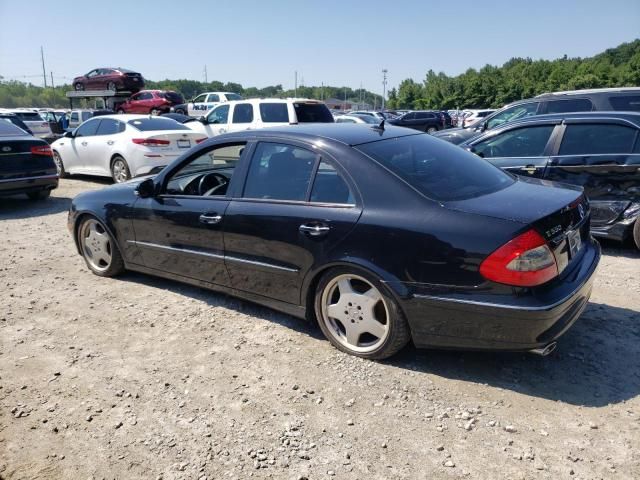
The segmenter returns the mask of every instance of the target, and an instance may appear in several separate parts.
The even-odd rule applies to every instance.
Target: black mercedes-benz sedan
[[[379,359],[391,356],[411,340],[419,347],[514,350],[547,353],[555,347],[555,340],[573,324],[587,304],[601,250],[589,233],[590,208],[580,188],[562,187],[541,180],[517,178],[454,145],[405,128],[335,124],[307,125],[231,133],[214,137],[188,151],[154,177],[140,178],[75,197],[69,212],[68,225],[78,249],[94,274],[111,277],[130,269],[222,291],[317,323],[334,346],[356,356]]]
[[[11,195],[25,193],[30,199],[39,200],[47,198],[53,189],[58,186],[58,176],[51,149],[47,142],[30,134],[13,124],[6,121],[0,121],[0,196]]]

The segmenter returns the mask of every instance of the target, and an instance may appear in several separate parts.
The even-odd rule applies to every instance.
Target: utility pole
[[[347,94],[347,89],[345,86],[344,95],[344,99],[343,110],[346,110]]]
[[[324,85],[322,81],[321,83],[321,99],[323,102],[324,98]]]
[[[362,82],[360,82],[359,101],[358,109],[362,109],[364,108],[362,104],[363,104],[363,95]]]
[[[387,69],[383,69],[382,71],[383,75],[383,83],[382,81],[383,87],[382,106],[382,110],[384,110],[385,106],[386,87],[387,83],[387,75],[388,71]]]
[[[45,66],[43,50],[43,48],[41,45],[41,56],[43,72],[44,87],[46,88],[47,87],[47,83]]]
[[[55,88],[53,77],[53,72],[50,72],[51,76],[51,84],[52,88]]]
[[[205,63],[204,70],[204,75],[205,83],[208,83],[207,66]]]
[[[297,86],[298,82],[297,77],[297,71],[294,71],[294,75],[295,79],[294,84],[294,97],[298,98],[297,97]]]

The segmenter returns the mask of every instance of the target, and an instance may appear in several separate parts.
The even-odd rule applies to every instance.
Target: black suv
[[[537,116],[508,123],[479,135],[460,146],[486,159],[495,165],[517,175],[561,182],[581,186],[589,198],[591,209],[591,230],[594,235],[622,241],[632,237],[640,250],[640,112],[584,112]]]
[[[499,126],[507,122],[536,115],[562,113],[594,111],[640,111],[640,88],[606,88],[604,89],[581,90],[541,94],[533,98],[519,101],[509,104],[490,115],[464,128],[457,128],[434,134],[434,136],[455,144],[460,144],[485,131]]]
[[[434,133],[446,127],[445,120],[441,112],[435,111],[411,111],[397,118],[387,120],[388,123],[393,125],[411,128],[429,133]]]

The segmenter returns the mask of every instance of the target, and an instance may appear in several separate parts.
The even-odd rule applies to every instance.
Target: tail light
[[[48,145],[40,145],[36,146],[32,146],[30,150],[31,154],[36,155],[48,156],[52,156],[52,150],[50,146]]]
[[[542,236],[532,229],[511,240],[488,256],[480,265],[480,272],[482,276],[489,280],[499,283],[516,286],[529,287],[540,285],[558,276],[558,268],[555,257]]]
[[[141,138],[135,138],[131,140],[133,141],[133,143],[140,145],[153,147],[151,146],[165,146],[170,144],[169,140],[156,139],[150,138],[151,139]]]
[[[199,144],[203,142],[209,138],[207,137],[202,138],[196,139],[196,143]]]

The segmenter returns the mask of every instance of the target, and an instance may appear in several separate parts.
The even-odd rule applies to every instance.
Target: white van
[[[252,99],[250,100],[232,101],[221,104],[212,109],[208,114],[197,121],[192,121],[184,124],[190,128],[209,137],[224,133],[275,126],[303,123],[333,123],[334,119],[330,111],[324,103],[316,100],[306,99]]]

